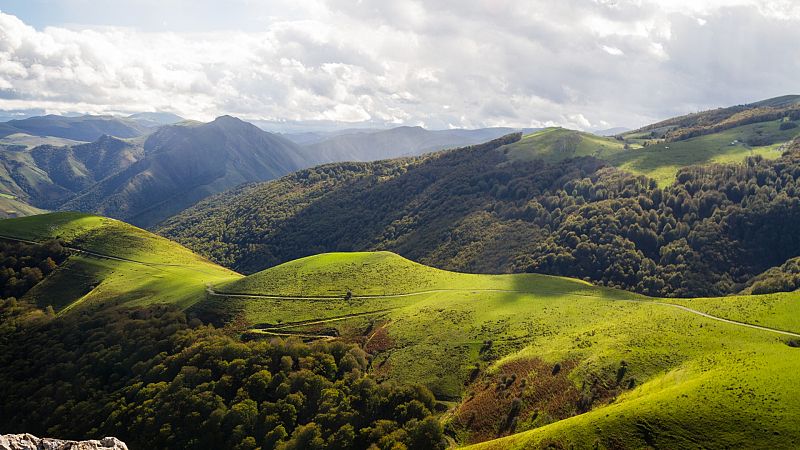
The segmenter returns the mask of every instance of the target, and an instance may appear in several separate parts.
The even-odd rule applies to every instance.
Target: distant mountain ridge
[[[127,117],[99,116],[62,117],[50,115],[0,123],[0,194],[5,194],[3,215],[26,214],[40,209],[73,209],[104,214],[149,228],[203,199],[243,184],[271,180],[301,169],[334,162],[362,162],[414,156],[445,149],[476,145],[519,130],[526,136],[503,149],[510,165],[536,160],[552,162],[589,155],[624,170],[654,178],[662,187],[671,184],[681,166],[740,160],[753,155],[775,158],[800,129],[800,96],[784,96],[758,102],[678,117],[632,131],[604,130],[615,134],[614,138],[556,128],[542,130],[503,128],[436,130],[407,126],[385,129],[355,129],[282,135],[270,133],[250,123],[226,115],[206,124],[187,120],[171,113],[138,113]]]
[[[222,116],[207,124],[185,120],[173,113],[136,113],[127,117],[99,116],[64,117],[52,115],[0,123],[0,139],[5,132],[6,139],[0,145],[0,191],[8,195],[3,215],[26,214],[38,208],[94,212],[129,221],[140,226],[151,226],[206,197],[245,183],[265,181],[285,175],[293,171],[324,163],[346,161],[369,161],[416,154],[485,141],[512,130],[503,128],[476,130],[428,130],[418,127],[402,127],[386,130],[351,129],[331,132],[286,136],[267,132],[252,124],[230,116]],[[300,145],[291,141],[290,136],[307,145]]]
[[[135,120],[113,116],[99,116],[87,115],[75,117],[69,117],[54,115],[45,115],[0,123],[0,137],[22,132],[28,134],[38,136],[49,136],[70,139],[80,141],[93,141],[104,135],[110,135],[122,138],[130,138],[140,136],[148,132],[148,128]]]
[[[36,207],[48,209],[56,208],[79,192],[117,171],[121,170],[143,157],[143,148],[137,143],[105,135],[94,142],[70,146],[60,146],[44,145],[25,150],[15,150],[7,148],[0,152],[0,186],[4,192]]]
[[[264,131],[251,124],[229,116],[222,116],[211,122],[200,125],[174,125],[162,127],[147,138],[143,145],[143,157],[116,174],[102,180],[63,205],[59,209],[97,212],[144,226],[151,226],[208,196],[248,182],[269,180],[299,169],[304,163],[300,148],[284,138]]]
[[[309,160],[317,164],[344,161],[369,161],[407,156],[414,156],[429,152],[481,143],[518,131],[530,132],[536,129],[497,128],[438,130],[428,130],[418,126],[403,126],[384,130],[357,130],[347,133],[336,134],[318,141],[305,145]]]

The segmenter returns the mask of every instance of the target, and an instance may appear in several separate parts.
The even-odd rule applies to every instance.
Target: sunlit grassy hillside
[[[642,133],[627,133],[619,139],[612,137],[602,137],[582,132],[560,128],[550,128],[524,136],[520,141],[501,147],[499,151],[505,152],[511,160],[529,160],[539,158],[552,161],[581,156],[594,156],[632,173],[645,175],[656,180],[661,185],[668,185],[673,181],[678,170],[682,167],[712,163],[726,163],[739,162],[750,156],[760,155],[766,158],[777,158],[782,154],[782,145],[800,134],[800,128],[781,129],[782,119],[740,126],[711,134],[669,143]]]
[[[117,220],[80,213],[55,213],[0,221],[0,236],[35,241],[58,238],[68,246],[85,251],[75,253],[54,273],[28,293],[42,306],[51,305],[58,311],[99,302],[131,303],[142,304],[158,302],[175,303],[187,307],[205,297],[205,284],[217,283],[238,278],[238,274],[214,264],[173,242]]]
[[[486,448],[687,448],[795,448],[800,442],[800,397],[796,388],[800,381],[800,321],[800,293],[696,299],[656,299],[592,285],[579,280],[534,274],[480,275],[449,272],[428,267],[388,252],[334,253],[302,258],[243,278],[197,256],[177,244],[116,220],[74,213],[61,213],[0,221],[0,237],[38,241],[59,238],[75,251],[64,264],[27,294],[40,305],[51,305],[62,314],[101,304],[173,303],[206,314],[219,314],[219,321],[250,339],[295,336],[305,339],[340,339],[360,343],[372,356],[369,370],[377,379],[422,384],[430,388],[444,406],[441,417],[449,435],[460,445],[483,443]],[[754,329],[744,324],[760,325],[768,329]]]
[[[218,287],[214,301],[241,312],[252,327],[251,335],[339,336],[360,341],[374,356],[372,371],[379,378],[426,384],[440,399],[454,402],[445,419],[452,435],[462,444],[514,434],[491,448],[555,446],[559,448],[637,448],[651,446],[673,448],[718,441],[717,447],[742,446],[759,439],[765,448],[800,443],[800,417],[791,412],[800,407],[800,397],[793,388],[800,380],[798,349],[787,345],[793,337],[717,321],[654,299],[615,290],[595,287],[580,281],[532,274],[489,276],[453,273],[422,266],[387,252],[325,254],[294,261]],[[798,294],[776,295],[677,301],[683,305],[735,320],[800,332],[796,318],[800,309]],[[222,291],[238,294],[227,298]]]

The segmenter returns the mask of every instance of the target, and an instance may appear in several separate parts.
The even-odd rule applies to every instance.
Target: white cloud
[[[619,56],[624,55],[624,52],[620,49],[615,47],[604,45],[602,45],[602,49],[607,53],[614,56]]]
[[[460,2],[457,9],[444,0],[386,2],[382,0],[334,0],[253,2],[242,0],[225,9],[212,1],[164,0],[157,22],[149,16],[136,23],[138,2],[116,1],[118,13],[97,7],[115,20],[101,25],[86,1],[62,0],[80,17],[92,18],[92,25],[61,25],[35,29],[9,13],[0,13],[0,110],[82,111],[92,113],[164,110],[203,120],[226,113],[253,120],[328,120],[354,122],[425,123],[432,127],[509,125],[530,126],[557,124],[587,129],[602,124],[633,126],[698,109],[739,103],[793,92],[800,63],[800,9],[791,1],[604,0],[548,2],[544,0],[475,0]],[[163,31],[162,21],[176,24],[173,32]],[[193,11],[194,23],[182,17],[186,9]]]

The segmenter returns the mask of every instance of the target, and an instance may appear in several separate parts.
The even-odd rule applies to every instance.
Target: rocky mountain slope
[[[47,438],[39,438],[30,434],[8,434],[6,435],[0,435],[0,450],[126,450],[128,449],[125,443],[113,437],[108,437],[98,440],[75,441]]]

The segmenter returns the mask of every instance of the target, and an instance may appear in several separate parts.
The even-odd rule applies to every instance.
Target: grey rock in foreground
[[[0,435],[0,450],[128,450],[126,444],[119,440],[113,437],[106,437],[100,440],[74,441],[46,438],[39,438],[27,433],[25,434],[16,434]]]

